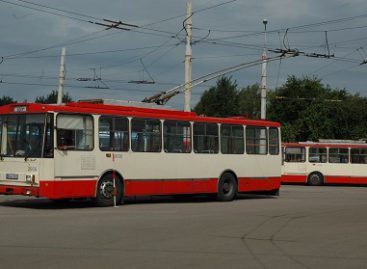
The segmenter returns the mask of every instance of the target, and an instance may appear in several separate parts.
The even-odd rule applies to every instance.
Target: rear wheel
[[[236,179],[234,175],[230,173],[224,173],[221,177],[218,184],[218,189],[217,196],[218,200],[223,201],[229,201],[233,200],[237,193],[237,183]]]
[[[114,202],[114,196],[113,179],[112,174],[107,174],[98,182],[95,201],[97,206],[113,206]],[[121,201],[122,203],[123,191],[123,186],[121,181],[119,177],[116,177],[116,202],[118,205]]]
[[[317,172],[313,172],[315,173],[311,173],[308,178],[308,185],[314,186],[318,186],[323,185],[323,178],[322,174],[321,174]]]
[[[274,196],[279,196],[280,192],[279,189],[274,189],[276,190],[272,190],[268,192],[269,195]]]

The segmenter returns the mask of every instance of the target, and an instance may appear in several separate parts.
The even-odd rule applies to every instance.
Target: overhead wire
[[[293,30],[300,29],[304,29],[313,27],[322,26],[330,24],[334,24],[344,22],[353,20],[361,18],[365,18],[367,17],[367,13],[366,13],[358,15],[336,19],[323,21],[315,23],[301,25],[292,27],[288,27],[287,29]]]
[[[57,83],[54,84],[50,83],[46,83],[26,82],[16,82],[10,81],[0,80],[0,88],[2,84],[15,85],[31,86],[50,87],[58,87]],[[110,83],[118,83],[127,84],[130,82],[127,80],[115,80],[103,79],[103,81]],[[156,82],[155,85],[169,86],[173,86],[177,85],[176,83],[172,82]],[[82,89],[88,88],[89,87],[79,85],[65,84],[66,88],[67,87]],[[146,92],[152,92],[151,90],[147,90]],[[133,89],[138,91],[140,89]],[[69,81],[73,81],[70,78]],[[126,91],[131,91],[127,89]],[[207,86],[202,86],[205,87]]]
[[[118,49],[112,50],[97,51],[85,52],[81,52],[69,53],[68,52],[67,57],[74,57],[85,56],[101,54],[118,53],[133,51],[145,50],[155,48],[160,48],[163,46],[159,45],[155,45],[153,46],[148,46],[137,48]],[[25,56],[21,58],[23,59],[29,59],[48,58],[58,58],[60,57],[59,53],[54,55],[47,55],[29,56]],[[168,47],[175,46],[177,45],[173,44],[171,45],[165,45]]]
[[[105,31],[105,29],[102,29],[82,36],[80,37],[74,38],[70,40],[43,48],[34,50],[27,51],[9,55],[3,56],[4,60],[8,60],[26,56],[32,54],[37,53],[56,48],[59,48],[65,46],[69,46],[83,42],[92,40],[96,38],[97,37],[93,38],[90,37],[96,35]],[[101,38],[103,37],[98,37]]]
[[[47,9],[54,10],[59,12],[72,14],[78,16],[87,18],[92,19],[98,20],[102,20],[103,19],[92,16],[88,15],[78,12],[67,10],[57,8],[53,7],[43,4],[35,3],[30,1],[22,0],[17,0],[15,1],[21,2],[32,5],[45,8]]]
[[[196,11],[192,12],[196,14],[199,13],[215,8],[225,5],[238,1],[236,0],[231,0],[229,1],[228,1],[212,5],[212,6],[207,7],[195,10]]]
[[[363,14],[357,16],[347,17],[339,19],[330,20],[316,23],[302,25],[293,27],[289,27],[288,29],[299,29],[318,26],[333,23],[337,23],[355,19],[365,17],[367,16],[367,14]],[[103,19],[77,12],[61,9],[56,8],[45,5],[34,3],[30,1],[20,0],[16,0],[16,1],[25,3],[60,12],[68,14],[71,14],[87,18],[90,18],[98,20],[103,20]],[[231,0],[217,4],[207,7],[200,9],[194,11],[193,14],[201,12],[231,3],[238,1],[236,0]],[[170,20],[178,18],[185,15],[179,15],[175,16],[139,27],[138,28],[144,29],[145,27]],[[155,31],[166,34],[172,34],[171,32],[165,31],[150,28],[146,28],[146,30]],[[22,5],[5,0],[0,0],[2,2],[18,5],[28,8],[33,8],[31,7]],[[254,35],[258,35],[262,33],[261,31],[256,33],[251,33]],[[49,14],[58,15],[63,15],[61,14],[53,12]],[[42,10],[36,10],[48,13],[50,11]],[[141,32],[134,30],[139,33],[148,34],[145,32]],[[279,29],[273,31],[278,33]],[[71,19],[76,19],[74,17],[70,16]],[[237,38],[235,37],[226,37],[229,38]],[[81,19],[85,22],[86,20]],[[76,18],[77,19],[80,20],[80,18]],[[267,32],[271,33],[272,31]],[[89,22],[91,21],[86,21]]]
[[[54,8],[44,5],[32,3],[31,1],[16,0],[20,2],[33,5],[41,8],[40,9],[23,5],[5,0],[0,0],[2,2],[24,7],[47,13],[54,15],[66,17],[72,19],[76,19],[83,22],[88,21],[81,18],[90,18],[98,20],[100,19],[98,18],[80,13]],[[170,41],[172,37],[172,33],[168,31],[164,31],[147,27],[185,16],[183,15],[179,15],[145,25],[139,28],[144,31],[133,29],[132,32],[147,34],[164,37],[169,37]],[[302,25],[285,29],[286,34],[288,32],[294,33],[298,30],[321,26],[331,24],[344,22],[360,18],[365,18],[367,14],[364,14],[356,16],[348,17],[338,19],[315,23]],[[261,45],[247,44],[236,42],[225,42],[226,39],[235,38],[237,37],[224,37],[220,39],[202,40],[199,42],[205,42],[211,44],[243,48],[256,50],[260,50],[262,49]],[[232,0],[194,11],[194,13],[200,12],[229,3],[235,2],[237,0]],[[341,57],[336,57],[334,61],[342,61],[348,62],[356,61],[353,59],[349,59]],[[59,47],[57,46],[51,46],[44,49],[32,51],[30,54],[43,51],[52,48]],[[28,54],[20,53],[9,56],[17,57],[15,56],[21,57]],[[287,42],[284,47],[289,48],[290,46],[287,34],[286,36]],[[263,32],[246,33],[252,35],[261,35]],[[145,57],[157,51],[155,50],[142,57]],[[338,29],[334,29],[334,31],[340,30],[341,32],[342,28]],[[360,29],[356,27],[348,29]],[[145,31],[151,31],[155,33],[144,32]],[[45,11],[42,8],[50,9]],[[59,14],[59,12],[66,13],[64,14]],[[80,40],[79,42],[84,42],[84,40]],[[97,54],[100,52],[95,52],[93,54]],[[138,59],[141,57],[136,57],[134,58]],[[106,30],[104,28],[101,32]],[[279,31],[278,29],[273,31]],[[333,31],[332,29],[327,31]],[[217,41],[221,39],[221,42]],[[329,44],[335,44],[334,42]],[[88,55],[86,52],[84,55]],[[272,31],[267,32],[271,33]],[[69,14],[71,15],[64,15]]]
[[[321,78],[324,78],[338,73],[348,70],[356,69],[354,68],[360,67],[360,64],[356,65],[355,65],[348,67],[344,68],[334,71],[331,72],[321,76]]]
[[[52,10],[55,10],[59,12],[69,13],[72,14],[88,18],[98,19],[99,20],[100,18],[95,17],[76,12],[59,9],[44,5],[33,3],[29,1],[17,0],[17,1],[38,6]],[[262,47],[259,45],[251,45],[238,43],[219,43],[217,40],[233,38],[236,38],[236,35],[232,37],[227,37],[216,39],[212,39],[210,40],[212,44],[219,44],[225,46],[233,46],[251,48],[255,49],[259,49]],[[323,25],[329,23],[334,23],[342,21],[354,19],[359,17],[366,16],[366,14],[362,15],[334,20],[305,25],[287,28],[290,29],[298,29],[304,27],[309,27],[317,25]],[[161,20],[144,26],[139,28],[160,33],[162,37],[168,35],[172,37],[173,33],[171,32],[154,29],[150,28],[146,28],[145,26],[154,24],[181,17],[181,15],[177,16],[171,17],[165,20]],[[217,7],[230,3],[237,1],[235,0],[231,0],[204,8],[194,11],[193,14],[201,12]],[[44,49],[32,51],[32,53],[38,52],[44,50],[57,47],[58,46],[52,46]],[[144,34],[148,34],[152,35],[151,33],[144,32],[137,30],[132,29],[131,31]],[[2,2],[16,4],[6,0],[0,0]],[[256,32],[249,35],[258,35],[263,32]],[[49,11],[40,10],[47,13]],[[51,13],[54,15],[61,15],[59,14],[55,14]],[[81,40],[78,42],[82,42],[85,40]],[[24,55],[23,53],[18,56]],[[272,33],[269,30],[268,33]],[[153,35],[157,35],[155,32]]]
[[[48,11],[43,9],[25,5],[23,4],[13,2],[6,0],[0,0],[0,2],[1,2],[17,6],[33,10],[49,14],[49,15],[53,15],[67,18],[78,21],[82,22],[86,22],[89,23],[89,21],[88,20],[79,18],[74,16],[68,15],[63,14],[52,11]],[[23,2],[25,1],[17,0],[15,1]],[[63,13],[67,13],[65,12],[63,11]],[[47,8],[50,9],[52,8]]]

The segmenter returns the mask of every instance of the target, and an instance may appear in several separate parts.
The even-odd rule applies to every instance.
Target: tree
[[[268,93],[268,104],[267,115],[269,120],[280,122],[282,126],[282,140],[286,142],[295,141],[316,141],[320,139],[367,139],[367,98],[349,94],[345,89],[333,89],[329,86],[324,84],[316,77],[311,77],[297,78],[291,75],[283,86]],[[245,115],[251,118],[259,118],[260,112],[260,93],[258,85],[247,86],[238,91],[236,83],[231,81],[231,78],[223,77],[217,81],[217,85],[204,92],[202,98],[194,110],[199,114],[203,114],[209,116],[214,116],[225,117],[239,115]]]
[[[364,138],[366,129],[362,119],[367,120],[367,100],[358,96],[352,96],[345,90],[332,89],[328,86],[321,83],[321,80],[316,77],[310,78],[306,77],[302,79],[291,76],[284,85],[270,94],[270,103],[268,111],[269,119],[281,122],[283,127],[282,131],[283,141],[316,141],[319,139],[353,139]]]
[[[13,103],[17,102],[11,97],[7,96],[2,96],[0,99],[0,106]]]
[[[212,87],[208,90],[204,92],[198,104],[195,106],[194,111],[198,114],[202,114],[207,116],[222,117],[227,117],[239,115],[238,96],[237,83],[231,81],[232,77],[222,77],[217,80],[216,86]]]
[[[258,84],[255,84],[241,89],[238,95],[239,103],[239,111],[240,115],[244,115],[249,118],[255,119],[260,118],[260,108],[261,104],[260,93],[260,88]]]
[[[58,93],[56,90],[52,90],[52,92],[46,96],[40,96],[36,98],[35,103],[39,103],[50,104],[57,103],[57,99]],[[62,100],[64,102],[72,102],[73,100],[71,96],[67,93],[64,93]]]

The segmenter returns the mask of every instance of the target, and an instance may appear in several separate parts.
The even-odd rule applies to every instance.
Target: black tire
[[[97,206],[105,207],[108,206],[113,206],[114,204],[113,182],[113,179],[112,174],[108,174],[101,178],[97,186],[95,202]],[[123,196],[123,185],[121,180],[117,175],[116,177],[116,203],[118,204],[122,202]]]
[[[308,185],[313,186],[318,186],[323,185],[324,182],[322,174],[321,174],[317,172],[314,172],[310,174],[307,181],[308,183]]]
[[[223,201],[232,201],[235,197],[237,194],[238,185],[236,179],[234,175],[230,173],[224,173],[221,177],[218,183],[218,189],[217,196],[218,200]]]
[[[280,194],[280,190],[278,189],[274,189],[276,190],[272,190],[268,192],[269,195],[274,196],[279,196]]]

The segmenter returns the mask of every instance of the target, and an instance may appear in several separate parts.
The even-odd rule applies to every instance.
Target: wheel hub
[[[231,189],[231,185],[227,182],[226,181],[223,185],[223,192],[225,193],[229,193]]]
[[[109,199],[113,197],[113,185],[111,181],[105,181],[101,183],[100,188],[100,192],[104,198],[105,198]]]

